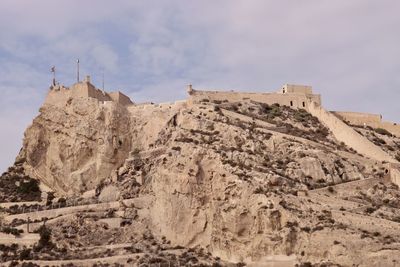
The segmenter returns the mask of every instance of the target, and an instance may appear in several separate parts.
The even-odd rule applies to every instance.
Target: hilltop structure
[[[198,102],[206,100],[211,101],[240,101],[251,100],[268,104],[275,104],[284,105],[293,108],[304,109],[310,112],[310,106],[313,105],[319,107],[322,105],[320,94],[314,94],[311,86],[303,85],[285,84],[275,92],[246,92],[211,90],[195,90],[192,85],[187,85],[187,91],[189,95],[188,103]],[[135,105],[133,101],[127,96],[119,91],[113,92],[106,92],[95,87],[90,80],[90,76],[86,76],[84,81],[76,83],[69,88],[62,85],[55,85],[51,87],[44,103],[56,105],[65,103],[69,98],[94,98],[103,102],[111,101],[126,106]],[[342,111],[331,111],[332,114],[349,124],[359,126],[369,126],[375,128],[382,128],[399,137],[400,137],[400,125],[392,122],[382,121],[382,115],[365,113]],[[153,105],[153,103],[146,103],[138,105]],[[167,105],[173,103],[162,103]]]
[[[228,101],[232,102],[249,101],[255,101],[271,105],[276,104],[287,106],[296,109],[304,109],[322,121],[332,132],[337,139],[360,153],[377,160],[397,163],[399,162],[388,155],[378,147],[359,134],[346,124],[366,127],[381,128],[387,130],[392,134],[400,137],[400,126],[395,123],[387,122],[382,121],[382,115],[362,113],[333,111],[329,112],[322,107],[321,98],[321,94],[314,94],[311,86],[303,85],[285,84],[281,88],[274,92],[262,93],[228,91],[208,90],[195,90],[192,85],[187,85],[187,91],[189,95],[188,104],[202,102],[200,101],[219,102]],[[77,83],[68,88],[61,85],[52,86],[45,101],[46,104],[57,105],[63,105],[72,98],[94,98],[101,102],[113,102],[128,107],[136,104],[129,97],[118,91],[108,93],[96,88],[90,81],[90,76],[86,76],[85,80]],[[143,107],[155,105],[151,103],[137,105]],[[174,103],[163,103],[159,105],[171,106]]]
[[[399,162],[381,148],[357,132],[351,125],[366,127],[380,128],[386,130],[392,134],[400,137],[400,126],[395,123],[383,122],[381,115],[349,112],[340,112],[336,111],[330,112],[324,109],[321,104],[321,95],[314,93],[311,86],[302,85],[286,84],[274,92],[243,92],[211,90],[195,90],[192,85],[187,85],[187,92],[189,95],[188,101],[179,101],[175,103],[164,103],[157,105],[151,103],[141,104],[136,104],[127,96],[119,92],[114,92],[108,93],[96,88],[91,84],[89,75],[85,80],[77,83],[69,88],[58,85],[51,88],[46,99],[45,103],[52,105],[63,105],[72,99],[87,98],[92,98],[104,103],[110,102],[121,105],[126,107],[128,112],[141,108],[150,108],[155,106],[164,107],[175,107],[185,104],[190,105],[206,101],[218,103],[229,102],[254,101],[270,105],[277,104],[295,109],[304,109],[316,117],[332,132],[336,139],[361,154],[375,160],[391,163],[388,168],[393,180],[400,185],[400,167]]]
[[[74,84],[69,88],[62,85],[57,85],[51,86],[45,101],[46,104],[59,105],[63,105],[67,101],[72,98],[93,98],[103,102],[110,101],[126,106],[128,105],[132,105],[133,103],[130,98],[119,91],[113,92],[108,93],[95,87],[90,80],[90,76],[86,76],[85,80]]]
[[[0,254],[0,262],[24,259],[39,265],[74,265],[85,266],[89,263],[118,263],[126,266],[159,264],[186,266],[196,264],[227,266],[225,262],[236,265],[263,266],[277,265],[292,266],[324,265],[329,266],[389,266],[400,262],[399,246],[400,176],[400,137],[396,136],[397,125],[382,123],[381,116],[327,111],[322,107],[320,95],[314,93],[310,86],[284,85],[275,92],[264,93],[200,90],[188,86],[189,99],[172,103],[135,103],[122,93],[108,93],[94,87],[89,78],[68,87],[53,85],[39,114],[25,132],[23,146],[13,166],[0,177],[0,205],[7,209],[5,215],[0,214],[0,224],[18,228],[11,232],[22,234],[19,238],[12,237],[6,227],[0,235],[0,245],[20,244]],[[51,242],[45,250],[38,234],[32,233],[44,224],[51,229]],[[28,252],[24,245],[36,246]]]

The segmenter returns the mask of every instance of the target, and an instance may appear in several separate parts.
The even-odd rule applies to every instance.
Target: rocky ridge
[[[69,214],[48,216],[52,208],[34,223],[51,228],[51,241],[28,252],[23,247],[11,248],[7,256],[2,255],[4,261],[21,259],[21,253],[28,254],[22,258],[40,265],[46,260],[69,260],[78,258],[76,251],[86,259],[104,256],[131,255],[118,264],[134,264],[146,266],[155,263],[201,266],[206,265],[246,265],[268,266],[272,264],[310,266],[352,266],[391,265],[399,263],[399,188],[388,181],[386,164],[366,158],[338,141],[323,124],[304,110],[246,100],[239,102],[205,100],[199,103],[182,102],[170,105],[141,105],[125,106],[110,102],[103,102],[90,98],[69,99],[63,106],[45,104],[40,110],[40,114],[26,132],[23,146],[15,166],[2,176],[1,181],[7,181],[9,192],[22,185],[9,181],[16,169],[26,181],[35,178],[56,196],[37,205],[48,208],[55,204],[67,210],[68,202],[83,204],[92,201],[114,203],[112,207],[101,211],[94,205],[89,209]],[[398,139],[393,136],[376,134],[385,141],[384,149],[395,156]],[[4,201],[27,201],[38,200],[37,193],[33,199],[17,189],[18,194]],[[24,228],[27,221],[14,219],[9,226]],[[356,129],[374,141],[370,129]],[[2,195],[7,195],[6,189],[0,189]],[[13,212],[17,214],[22,212],[16,207]],[[97,231],[96,238],[89,233]]]

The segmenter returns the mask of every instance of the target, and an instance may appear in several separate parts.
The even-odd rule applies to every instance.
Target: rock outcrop
[[[35,118],[31,126],[26,130],[22,149],[18,157],[22,161],[28,174],[39,179],[49,187],[61,195],[79,193],[93,189],[103,180],[110,176],[111,172],[121,165],[128,156],[132,146],[131,119],[125,107],[113,102],[101,102],[92,98],[70,98],[63,107],[49,104],[45,104],[40,110],[39,116]]]
[[[48,187],[59,197],[64,197],[73,202],[82,201],[83,191],[92,200],[103,203],[90,205],[90,212],[82,212],[66,219],[46,218],[54,220],[45,224],[54,229],[53,238],[57,240],[54,251],[62,255],[61,251],[103,244],[118,247],[121,243],[134,242],[139,262],[153,263],[138,252],[155,254],[162,263],[161,249],[172,250],[189,249],[179,256],[185,258],[189,252],[206,262],[249,264],[264,266],[281,261],[290,265],[299,264],[321,266],[362,266],[398,264],[400,260],[399,191],[397,186],[390,183],[388,165],[384,162],[364,157],[338,140],[324,124],[303,109],[295,109],[275,104],[271,105],[247,99],[237,102],[233,101],[209,100],[156,105],[152,104],[137,105],[101,100],[90,97],[69,97],[59,101],[45,103],[30,127],[26,130],[23,147],[17,159],[19,170],[23,169],[28,177],[35,178]],[[356,129],[358,138],[366,137],[391,157],[396,158],[397,138],[392,136],[380,137],[366,130]],[[96,239],[85,233],[99,229]],[[183,263],[192,265],[198,259],[190,259]],[[106,203],[111,203],[110,209],[104,212]],[[173,258],[171,254],[163,254],[169,261]],[[102,205],[102,209],[95,212],[96,205]],[[205,251],[215,258],[205,257]]]

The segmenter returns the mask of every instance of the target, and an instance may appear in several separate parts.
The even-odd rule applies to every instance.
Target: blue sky
[[[126,93],[135,101],[170,101],[185,98],[185,84],[191,83],[197,88],[231,89],[249,91],[273,91],[285,83],[311,84],[315,91],[322,94],[324,106],[329,109],[359,111],[383,114],[385,120],[400,121],[400,48],[400,2],[396,0],[373,1],[369,0],[281,0],[277,1],[263,0],[176,0],[116,1],[88,0],[1,0],[0,5],[0,111],[0,122],[2,126],[0,133],[0,171],[6,169],[13,161],[21,146],[24,130],[38,113],[51,81],[50,67],[55,65],[57,69],[57,79],[63,84],[68,86],[75,81],[75,62],[78,57],[81,62],[81,75],[90,74],[95,84],[101,86],[101,74],[104,70],[106,91],[118,89]]]

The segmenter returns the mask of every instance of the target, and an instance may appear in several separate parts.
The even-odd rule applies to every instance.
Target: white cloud
[[[3,95],[0,108],[1,123],[9,128],[7,135],[14,133],[13,137],[2,136],[2,141],[22,135],[26,120],[15,114],[20,107],[26,107],[31,118],[42,100],[45,90],[50,81],[49,67],[56,64],[58,80],[67,84],[74,82],[76,57],[81,59],[82,75],[91,74],[97,82],[102,68],[106,71],[106,87],[119,89],[128,93],[136,100],[168,101],[185,97],[184,86],[190,81],[197,88],[219,88],[243,90],[271,91],[286,82],[310,84],[323,95],[323,101],[328,108],[377,112],[392,120],[399,120],[400,106],[396,103],[400,95],[400,79],[397,74],[400,67],[399,33],[400,19],[397,13],[400,8],[400,2],[393,0],[374,1],[370,0],[339,1],[319,0],[294,1],[290,0],[274,1],[270,0],[172,1],[153,0],[145,1],[65,0],[55,1],[3,0],[0,4],[0,87]],[[1,141],[0,147],[13,146],[18,147],[19,143],[12,144]]]
[[[95,45],[91,51],[91,55],[96,63],[100,65],[100,67],[111,72],[115,72],[118,68],[118,56],[109,45],[100,44],[99,45]]]

